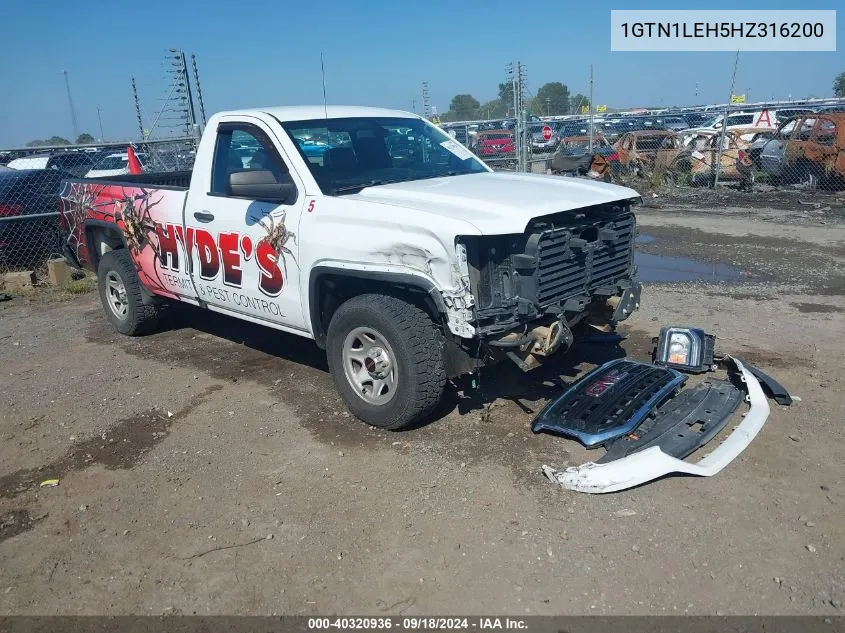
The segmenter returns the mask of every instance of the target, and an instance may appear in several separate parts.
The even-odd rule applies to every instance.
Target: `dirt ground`
[[[731,266],[737,278],[647,284],[640,309],[625,325],[622,346],[584,344],[530,375],[505,364],[483,374],[482,393],[463,400],[452,390],[437,421],[403,434],[377,431],[349,417],[334,391],[323,355],[307,340],[185,308],[175,313],[167,331],[135,340],[115,334],[103,319],[95,292],[59,301],[41,294],[0,304],[0,613],[5,614],[432,614],[842,614],[845,597],[845,466],[842,368],[845,363],[845,225],[838,216],[800,209],[663,207],[639,210],[643,252]],[[615,495],[591,496],[562,490],[541,476],[541,464],[563,467],[596,458],[574,442],[529,432],[532,416],[573,377],[603,360],[624,354],[645,360],[660,324],[697,324],[718,335],[717,348],[759,365],[802,399],[790,408],[776,407],[759,436],[739,458],[714,478],[671,477]],[[58,477],[58,487],[39,488],[40,481]]]

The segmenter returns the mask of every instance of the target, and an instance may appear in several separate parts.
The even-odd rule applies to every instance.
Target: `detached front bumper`
[[[717,474],[739,455],[751,442],[766,422],[770,412],[767,398],[757,378],[736,359],[726,355],[725,360],[732,362],[740,374],[740,379],[747,389],[750,408],[743,420],[719,447],[696,463],[689,463],[666,454],[659,447],[655,446],[607,463],[588,462],[576,467],[570,467],[563,471],[558,471],[544,464],[543,471],[548,478],[568,489],[588,493],[605,493],[628,489],[669,474],[678,473],[707,477]]]

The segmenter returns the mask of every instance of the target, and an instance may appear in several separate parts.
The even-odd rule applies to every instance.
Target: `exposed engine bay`
[[[530,222],[523,234],[488,236],[466,236],[459,239],[466,251],[470,285],[475,301],[476,330],[495,355],[499,353],[508,357],[525,371],[539,364],[540,358],[568,348],[574,340],[571,328],[582,320],[606,332],[639,307],[640,286],[634,279],[634,245],[637,223],[628,202],[617,202],[536,218]]]

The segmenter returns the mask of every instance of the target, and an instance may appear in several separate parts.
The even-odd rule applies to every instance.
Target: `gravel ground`
[[[528,376],[505,364],[484,373],[481,394],[465,400],[450,392],[437,421],[416,430],[395,434],[371,429],[349,417],[331,385],[323,354],[305,340],[189,309],[177,310],[166,331],[143,338],[123,338],[106,326],[95,292],[61,301],[40,294],[0,305],[0,614],[323,614],[327,613],[684,614],[842,614],[845,597],[845,480],[841,370],[845,360],[845,227],[838,218],[794,209],[696,208],[641,209],[642,252],[731,265],[740,276],[731,282],[706,280],[646,285],[641,310],[625,323],[622,346],[583,345]],[[736,461],[714,478],[672,477],[613,495],[588,496],[559,489],[541,475],[541,463],[564,467],[592,457],[575,442],[529,433],[532,416],[572,378],[597,363],[624,354],[644,360],[661,323],[697,324],[718,335],[718,348],[760,365],[803,399],[790,408],[775,407],[760,435]],[[60,478],[58,487],[38,488],[41,480]]]

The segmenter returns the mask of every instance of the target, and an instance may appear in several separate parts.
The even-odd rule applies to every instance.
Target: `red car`
[[[500,129],[502,130],[488,130],[479,132],[477,136],[477,151],[479,156],[485,157],[511,154],[515,153],[514,135],[508,130]]]

